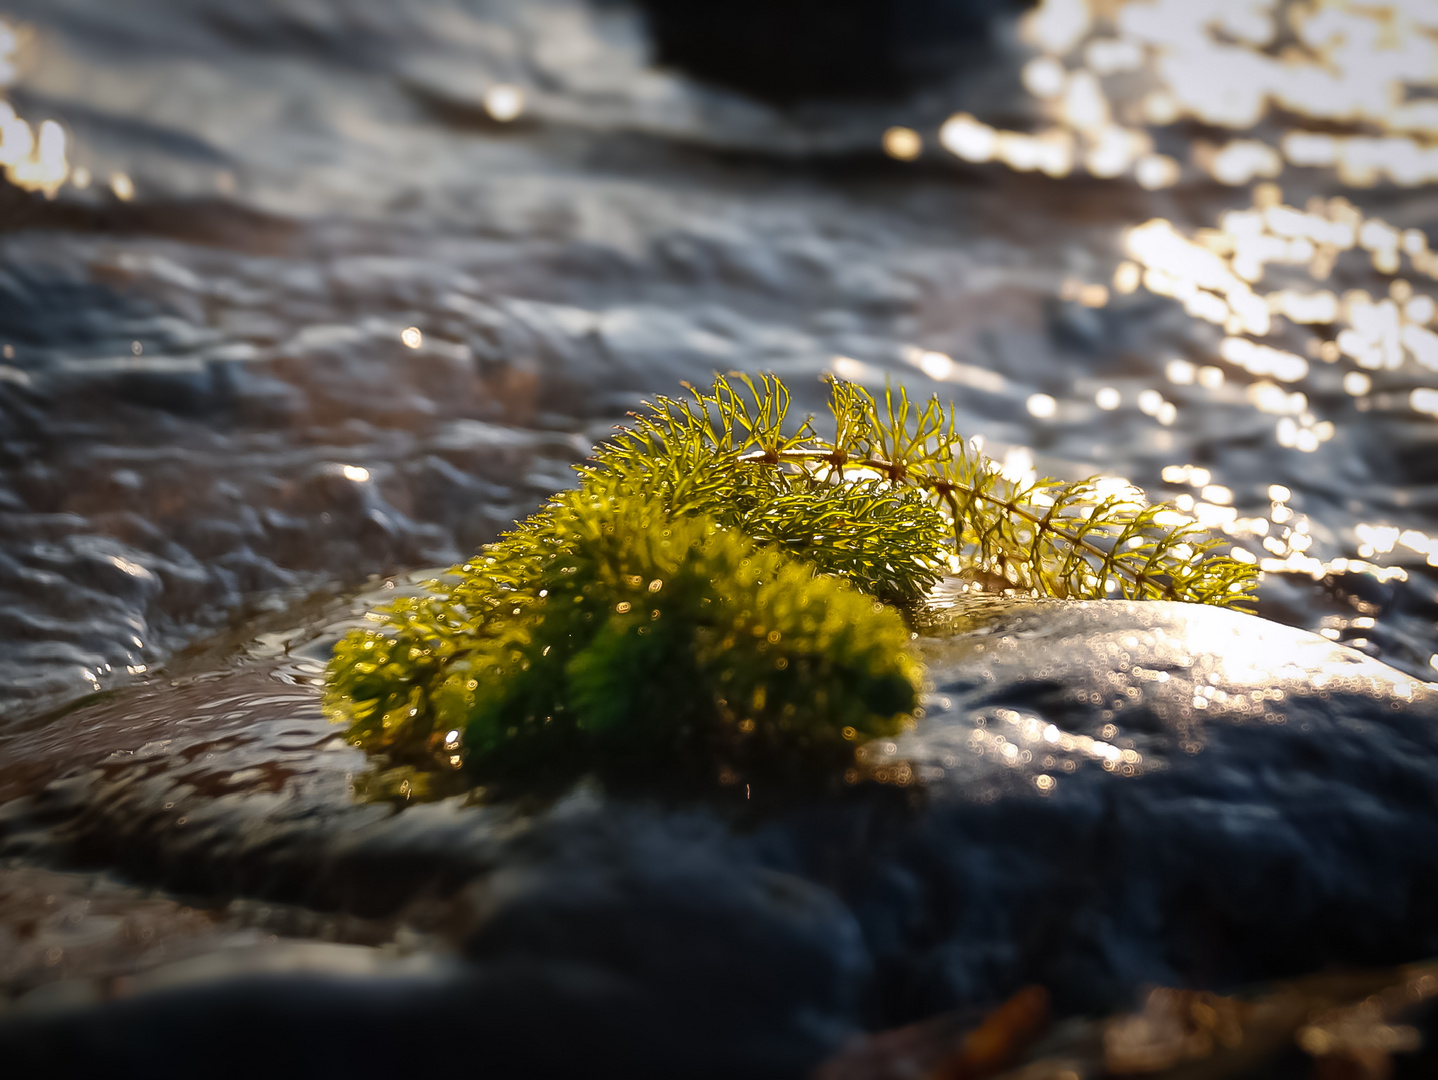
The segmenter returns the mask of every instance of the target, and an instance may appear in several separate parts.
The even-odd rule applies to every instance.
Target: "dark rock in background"
[[[747,0],[718,3],[693,3],[682,0],[639,0],[648,17],[659,63],[675,65],[697,78],[739,89],[761,98],[783,102],[825,96],[897,96],[942,73],[969,53],[980,53],[989,40],[992,21],[1004,11],[1016,12],[1029,5],[1019,0]]]

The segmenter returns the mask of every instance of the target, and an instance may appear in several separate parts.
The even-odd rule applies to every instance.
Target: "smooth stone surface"
[[[56,717],[12,742],[0,856],[116,869],[132,879],[218,906],[243,898],[367,921],[368,946],[435,958],[424,990],[386,973],[287,981],[263,973],[223,978],[192,997],[143,987],[118,1004],[20,1004],[0,1025],[0,1050],[35,1055],[39,1046],[98,1046],[96,1032],[178,1030],[181,1060],[239,1009],[279,1040],[318,1038],[339,1013],[363,1025],[411,1015],[409,1001],[471,1002],[474,1031],[538,1029],[547,1020],[585,1032],[569,1051],[545,1045],[542,1069],[607,1060],[644,1075],[656,1061],[698,1076],[711,1069],[798,1076],[858,1029],[876,1029],[999,998],[1030,982],[1047,986],[1062,1013],[1126,1007],[1142,983],[1222,988],[1329,967],[1406,961],[1438,951],[1438,690],[1352,650],[1254,617],[1186,604],[1012,603],[945,615],[923,643],[933,684],[924,718],[904,737],[864,748],[871,776],[827,798],[736,791],[732,800],[616,799],[588,781],[555,804],[472,806],[459,799],[403,808],[354,802],[350,789],[366,762],[319,717],[313,680],[323,639],[234,667],[148,687]],[[130,729],[131,753],[105,752]]]
[[[477,967],[456,962],[406,963],[388,958],[356,957],[333,946],[316,953],[313,946],[293,945],[272,951],[274,964],[214,963],[214,969],[165,974],[169,982],[97,1008],[42,1011],[0,1024],[0,1049],[10,1067],[57,1076],[95,1070],[112,1077],[180,1078],[196,1074],[241,1077],[394,1076],[420,1069],[472,1070],[491,1077],[565,1077],[584,1065],[622,1076],[767,1077],[798,1075],[812,1055],[812,1046],[724,1025],[729,1017],[682,1011],[682,1004],[658,998],[620,977],[574,965],[526,962]],[[616,1032],[639,1036],[616,1040]]]

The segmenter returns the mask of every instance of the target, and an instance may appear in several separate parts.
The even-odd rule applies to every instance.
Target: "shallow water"
[[[640,20],[625,9],[575,1],[267,4],[238,11],[216,0],[112,6],[81,0],[12,1],[0,8],[18,32],[9,98],[22,118],[61,122],[68,177],[51,198],[7,189],[0,247],[0,407],[3,411],[0,707],[15,718],[142,676],[199,636],[299,597],[461,557],[567,482],[567,469],[640,399],[723,369],[776,370],[816,405],[825,370],[880,386],[888,376],[956,400],[962,430],[981,435],[1014,475],[1108,473],[1185,504],[1264,562],[1263,613],[1350,643],[1424,678],[1438,649],[1434,530],[1434,419],[1418,409],[1438,380],[1422,349],[1358,361],[1329,342],[1368,310],[1349,305],[1325,325],[1274,317],[1265,336],[1162,275],[1127,293],[1141,268],[1186,272],[1133,242],[1131,228],[1162,217],[1188,238],[1219,227],[1225,210],[1345,195],[1366,217],[1427,235],[1438,211],[1430,186],[1354,186],[1351,172],[1289,166],[1268,188],[1214,181],[1213,148],[1246,132],[1212,117],[1147,128],[1178,180],[1152,190],[1098,165],[1027,173],[954,155],[935,143],[944,117],[965,108],[997,127],[1082,130],[1082,115],[1024,91],[1032,49],[1007,25],[991,58],[901,101],[772,107],[652,67]],[[1279,261],[1255,288],[1432,296],[1438,289],[1404,247],[1396,268],[1360,245],[1337,255],[1329,275]],[[1123,70],[1103,83],[1119,121],[1145,101]],[[924,142],[915,162],[884,154],[880,134],[902,123]],[[485,110],[495,83],[523,88],[523,112],[504,123]],[[1274,146],[1304,118],[1277,111],[1247,134]],[[1290,358],[1274,364],[1232,347],[1234,339],[1262,341]],[[1070,84],[1096,54],[1079,50],[1068,58]],[[1223,175],[1245,179],[1241,153]]]

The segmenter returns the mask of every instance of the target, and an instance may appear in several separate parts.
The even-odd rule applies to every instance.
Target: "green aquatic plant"
[[[585,483],[619,483],[631,490],[657,490],[676,514],[700,509],[764,542],[774,542],[884,599],[905,603],[918,598],[947,571],[1000,591],[1079,599],[1163,599],[1241,607],[1251,601],[1257,578],[1254,567],[1213,553],[1223,542],[1168,504],[1150,505],[1138,490],[1097,478],[1066,482],[1047,478],[1021,485],[1007,480],[997,465],[956,431],[952,405],[946,411],[936,397],[918,404],[902,388],[886,390],[881,402],[855,384],[831,379],[832,438],[824,438],[807,419],[786,433],[791,397],[781,381],[769,375],[758,380],[719,378],[710,392],[691,390],[693,401],[663,397],[596,453],[594,463],[580,468]],[[860,502],[867,497],[879,501],[856,518],[839,510],[820,518],[830,499]]]
[[[896,732],[915,705],[921,669],[908,650],[909,632],[899,612],[833,577],[701,514],[674,516],[658,500],[583,490],[566,492],[445,584],[388,606],[376,627],[353,633],[340,643],[330,670],[328,701],[361,744],[402,754],[439,753],[485,778],[563,772],[579,761],[593,768],[715,763],[732,773],[768,762],[845,758],[854,741]]]
[[[808,419],[791,424],[788,388],[772,377],[720,379],[690,399],[660,398],[579,467],[580,483],[419,595],[394,601],[339,643],[327,673],[326,709],[359,743],[400,760],[437,760],[482,779],[571,774],[577,769],[693,768],[731,780],[766,768],[845,764],[857,742],[899,731],[917,706],[922,674],[900,609],[916,607],[945,573],[991,592],[1085,598],[1169,599],[1236,606],[1252,598],[1253,567],[1212,553],[1217,542],[1174,511],[1110,489],[1102,481],[1013,483],[955,430],[952,411],[889,390],[881,402],[853,383],[831,382],[832,437],[822,437]]]

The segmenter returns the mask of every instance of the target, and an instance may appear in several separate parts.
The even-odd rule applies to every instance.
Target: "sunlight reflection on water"
[[[1063,177],[1078,171],[1155,190],[1208,175],[1226,186],[1255,185],[1251,210],[1227,210],[1212,226],[1191,229],[1160,217],[1127,229],[1110,284],[1065,280],[1063,296],[1095,309],[1141,290],[1180,302],[1188,315],[1224,328],[1217,358],[1249,375],[1246,398],[1258,412],[1276,416],[1274,436],[1279,448],[1312,454],[1338,430],[1296,386],[1307,385],[1312,360],[1346,369],[1341,386],[1363,412],[1373,408],[1371,371],[1401,371],[1410,384],[1438,374],[1438,302],[1418,279],[1438,279],[1438,258],[1424,232],[1367,215],[1342,195],[1310,197],[1303,207],[1286,205],[1276,182],[1286,169],[1325,169],[1346,187],[1422,186],[1438,178],[1438,7],[1420,0],[1382,4],[1269,0],[1045,0],[1021,22],[1021,37],[1036,53],[1021,68],[1023,87],[1039,101],[1050,126],[1033,133],[997,129],[968,113],[954,114],[937,133],[940,145],[962,160]],[[1366,573],[1380,581],[1407,580],[1402,565],[1377,566],[1369,560],[1393,554],[1400,533],[1408,550],[1438,566],[1438,542],[1416,528],[1381,527],[1395,539],[1371,543],[1372,524],[1358,523],[1356,557],[1313,558],[1305,521],[1276,500],[1272,519],[1244,517],[1206,497],[1180,496],[1180,508],[1239,541],[1231,552],[1271,573]],[[1323,288],[1340,262],[1366,261],[1388,281],[1387,296]],[[1187,161],[1158,151],[1190,122],[1252,133],[1217,145],[1203,135],[1187,139]],[[1218,390],[1223,369],[1177,359],[1166,367],[1169,382]],[[1138,396],[1139,409],[1165,424],[1175,423],[1177,406],[1150,388]],[[1406,395],[1412,412],[1438,416],[1438,388],[1419,384]],[[1049,395],[1034,395],[1028,411],[1039,420],[1054,417],[1059,408]],[[1100,409],[1116,410],[1123,400],[1118,389],[1103,386],[1094,397]],[[1262,339],[1302,342],[1302,354]],[[1276,275],[1280,288],[1259,288]]]

